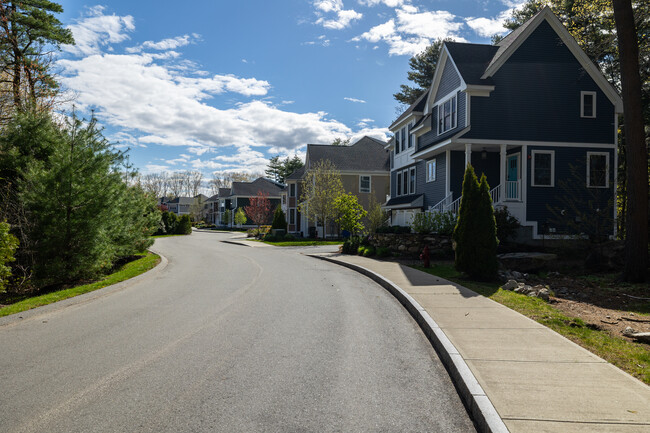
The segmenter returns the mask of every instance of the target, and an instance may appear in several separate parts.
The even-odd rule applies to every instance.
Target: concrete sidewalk
[[[483,430],[522,432],[650,432],[650,387],[551,330],[512,310],[459,285],[397,263],[380,261],[357,256],[334,254],[320,254],[323,258],[372,271],[368,275],[377,279],[375,274],[391,282],[412,298],[415,308],[409,308],[410,312],[425,311],[433,320],[428,323],[438,337],[428,335],[430,339],[438,338],[436,348],[447,361],[454,363],[449,369],[460,391],[474,395],[462,396],[476,401],[466,401],[472,413],[483,397],[490,400],[484,415],[489,417],[492,404],[501,419]],[[465,364],[470,369],[463,378],[453,372]],[[479,383],[472,391],[473,377]]]

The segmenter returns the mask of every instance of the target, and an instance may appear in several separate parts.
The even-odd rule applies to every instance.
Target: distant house
[[[199,194],[194,197],[177,197],[171,200],[163,198],[159,199],[159,203],[167,206],[167,210],[179,216],[185,215],[189,215],[196,221],[205,220],[208,208],[207,203],[208,197],[203,194]]]
[[[622,112],[622,99],[553,13],[547,7],[495,45],[447,42],[443,44],[433,81],[429,90],[394,121],[390,128],[394,135],[388,146],[391,151],[391,192],[385,208],[390,211],[392,225],[408,225],[415,213],[425,211],[458,211],[465,168],[471,162],[479,177],[484,172],[490,185],[493,202],[497,208],[506,206],[524,227],[523,237],[534,238],[576,235],[549,208],[562,207],[568,199],[585,210],[592,205],[595,213],[608,207],[607,201],[615,202],[616,183],[618,114]],[[579,218],[568,206],[558,210],[563,216],[579,223]],[[604,229],[609,236],[614,236],[614,223]],[[615,215],[616,207],[612,206],[608,221]]]
[[[272,213],[275,208],[281,204],[281,192],[284,186],[274,181],[264,178],[259,178],[251,182],[233,182],[229,190],[224,189],[224,196],[221,195],[221,187],[219,193],[220,221],[224,223],[223,214],[226,212],[230,213],[228,226],[231,227],[237,226],[234,223],[234,216],[238,208],[244,208],[250,204],[250,198],[257,196],[260,192],[267,194],[271,205],[268,224],[271,224]],[[254,225],[252,221],[248,220],[242,227],[253,227]]]
[[[287,210],[288,232],[306,236],[316,234],[322,237],[322,223],[310,221],[299,210],[300,200],[302,193],[302,182],[308,170],[316,165],[319,161],[328,160],[337,168],[341,175],[343,186],[346,192],[354,194],[358,199],[361,205],[367,210],[373,196],[377,204],[384,203],[389,192],[389,153],[386,149],[386,143],[376,139],[366,136],[350,146],[336,146],[321,144],[308,144],[305,165],[287,177]],[[332,221],[332,226],[326,232],[334,234],[336,228]]]
[[[209,224],[217,224],[218,212],[219,209],[218,204],[218,194],[214,194],[206,200],[205,205],[205,214],[204,221]]]
[[[169,211],[177,215],[177,216],[188,215],[190,214],[191,208],[196,202],[194,197],[177,197],[173,199],[166,202]]]

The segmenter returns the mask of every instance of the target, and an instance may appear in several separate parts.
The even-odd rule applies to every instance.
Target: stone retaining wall
[[[369,237],[369,241],[372,246],[376,248],[384,247],[389,249],[393,252],[401,254],[399,255],[418,257],[426,245],[429,246],[431,257],[437,256],[439,257],[451,255],[453,258],[453,253],[451,237],[446,235],[428,234],[397,234],[388,233],[384,234],[374,234]]]

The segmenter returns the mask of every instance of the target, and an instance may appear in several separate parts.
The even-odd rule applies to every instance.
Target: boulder
[[[518,284],[516,280],[510,279],[501,287],[505,290],[513,290],[518,287]]]

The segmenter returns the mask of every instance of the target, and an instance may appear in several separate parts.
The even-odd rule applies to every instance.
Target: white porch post
[[[500,148],[500,200],[504,202],[507,198],[506,193],[507,195],[506,180],[506,167],[507,163],[506,156],[506,145],[501,143]]]
[[[446,169],[445,180],[445,185],[446,191],[445,196],[449,195],[451,193],[450,188],[451,165],[451,155],[450,150],[446,150],[445,157],[445,165]]]
[[[467,165],[472,162],[471,161],[472,145],[471,143],[466,143],[465,146],[465,168],[467,168]]]

